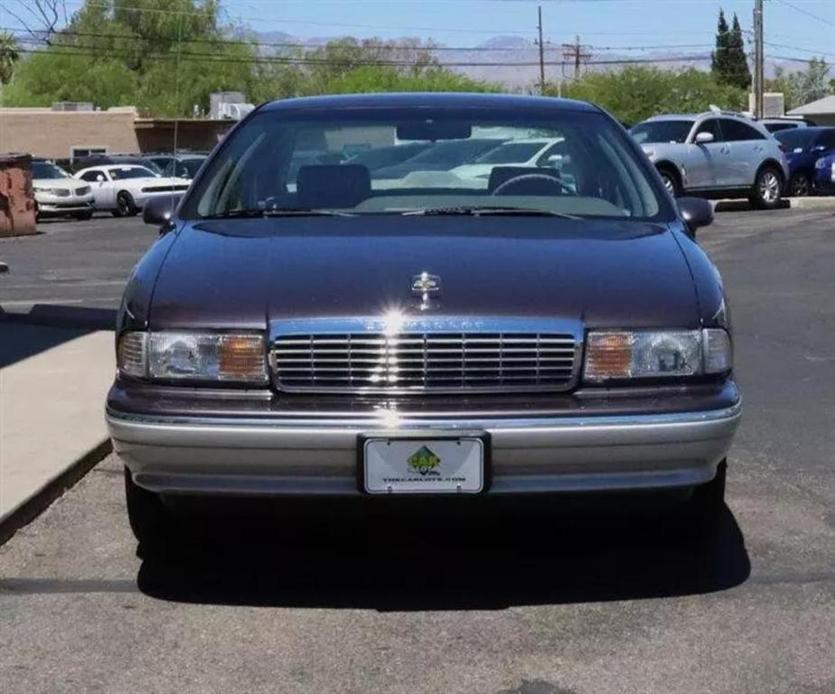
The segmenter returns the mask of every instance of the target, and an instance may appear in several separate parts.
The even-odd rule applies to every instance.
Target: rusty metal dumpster
[[[35,202],[32,188],[31,165],[31,156],[26,154],[10,154],[0,154],[0,236],[14,236],[36,233],[35,212]]]

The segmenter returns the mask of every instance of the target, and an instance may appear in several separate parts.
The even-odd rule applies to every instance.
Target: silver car
[[[653,117],[633,127],[630,132],[656,167],[667,189],[675,196],[695,194],[706,197],[748,197],[755,206],[767,209],[774,208],[779,204],[789,176],[787,161],[778,143],[762,125],[743,116],[727,112],[711,111],[697,115],[666,115]]]

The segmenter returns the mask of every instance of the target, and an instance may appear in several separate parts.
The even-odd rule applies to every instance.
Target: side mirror
[[[682,197],[677,200],[681,216],[686,225],[689,236],[695,239],[697,229],[701,227],[708,226],[714,221],[714,214],[713,207],[709,201],[701,198],[687,197]]]
[[[703,131],[696,134],[695,141],[696,144],[705,144],[714,142],[715,139],[713,134],[709,132]]]
[[[143,211],[143,221],[147,224],[160,227],[160,232],[165,233],[170,230],[172,217],[182,197],[181,195],[166,195],[150,199],[145,205]]]
[[[103,174],[98,174],[96,177],[96,181],[99,183],[103,183],[105,180],[105,178]]]

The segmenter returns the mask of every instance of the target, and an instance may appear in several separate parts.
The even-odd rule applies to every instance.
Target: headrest
[[[303,207],[324,208],[351,208],[370,196],[371,190],[370,175],[367,167],[356,164],[339,164],[335,165],[309,165],[301,166],[297,175],[297,193],[299,202]]]

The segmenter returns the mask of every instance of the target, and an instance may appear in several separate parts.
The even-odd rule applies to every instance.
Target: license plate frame
[[[489,490],[492,479],[490,438],[488,433],[483,431],[465,431],[430,433],[422,432],[408,433],[394,431],[376,433],[360,434],[357,439],[357,485],[360,492],[369,496],[381,497],[402,496],[435,496],[442,497],[459,496],[474,497],[482,495]],[[456,441],[475,443],[480,447],[481,457],[481,472],[480,489],[457,489],[452,486],[441,488],[436,484],[426,483],[424,489],[415,489],[410,485],[391,485],[391,490],[370,485],[367,472],[369,460],[367,453],[369,445],[380,442],[407,444],[412,448]]]

